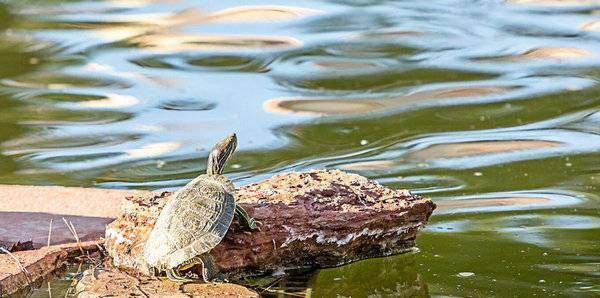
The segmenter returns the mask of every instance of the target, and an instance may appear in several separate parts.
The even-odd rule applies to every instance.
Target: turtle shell
[[[233,219],[235,207],[233,183],[226,176],[205,174],[196,178],[174,194],[172,198],[166,203],[157,220],[155,225],[146,242],[143,255],[148,266],[163,270],[174,268],[194,257],[208,252],[218,244],[225,235]]]

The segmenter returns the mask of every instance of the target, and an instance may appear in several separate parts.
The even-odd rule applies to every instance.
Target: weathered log
[[[435,206],[431,200],[410,194],[408,190],[392,190],[364,177],[335,170],[281,174],[258,183],[245,186],[236,191],[236,199],[253,217],[262,222],[261,231],[243,232],[235,219],[225,238],[211,253],[220,271],[230,278],[285,270],[295,268],[319,268],[337,266],[366,258],[377,257],[406,252],[414,246],[417,230],[425,225]],[[163,206],[169,198],[169,193],[130,196],[123,207],[123,213],[106,228],[105,246],[116,267],[128,270],[137,270],[148,274],[146,266],[140,256],[147,236]]]

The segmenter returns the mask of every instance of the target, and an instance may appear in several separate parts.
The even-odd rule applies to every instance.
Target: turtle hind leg
[[[166,272],[167,277],[172,281],[177,282],[188,282],[193,281],[193,280],[183,277],[180,272],[178,267],[176,268],[167,269]]]
[[[202,265],[202,272],[201,270],[203,282],[209,282],[217,277],[218,273],[218,271],[215,265],[212,257],[208,254],[204,254],[193,258],[197,261],[195,262]]]
[[[197,265],[201,265],[201,276],[204,282],[209,282],[213,279],[218,275],[218,271],[211,256],[207,254],[197,256],[190,259],[177,267],[166,270],[166,274],[168,278],[172,281],[177,282],[189,282],[198,281],[195,279],[190,279],[183,276],[181,271],[187,270]]]
[[[235,215],[238,219],[242,228],[244,229],[248,229],[252,230],[259,229],[259,225],[261,225],[261,223],[253,218],[251,218],[245,210],[240,205],[236,204],[235,207]]]

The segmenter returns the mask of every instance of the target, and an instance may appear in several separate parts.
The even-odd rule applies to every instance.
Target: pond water
[[[153,189],[175,189],[205,170],[208,148],[229,132],[237,132],[240,146],[225,172],[240,186],[281,172],[317,168],[337,168],[367,176],[391,188],[407,188],[439,203],[428,227],[419,233],[417,253],[364,261],[289,280],[289,291],[300,288],[316,297],[349,296],[600,296],[600,0],[476,1],[242,1],[208,1],[174,0],[40,1],[0,0],[0,183]]]

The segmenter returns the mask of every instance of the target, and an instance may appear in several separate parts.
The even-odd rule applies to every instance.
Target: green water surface
[[[175,189],[205,170],[205,160],[211,145],[230,132],[238,133],[239,147],[225,172],[240,186],[286,171],[333,168],[361,174],[392,188],[406,188],[433,199],[438,205],[428,226],[418,234],[418,252],[359,262],[282,281],[275,289],[317,297],[407,297],[416,296],[465,297],[600,296],[600,1],[539,1],[527,4],[513,1],[214,1],[172,0],[66,1],[0,0],[0,183],[148,189]],[[43,296],[49,292],[42,288],[32,295]]]

